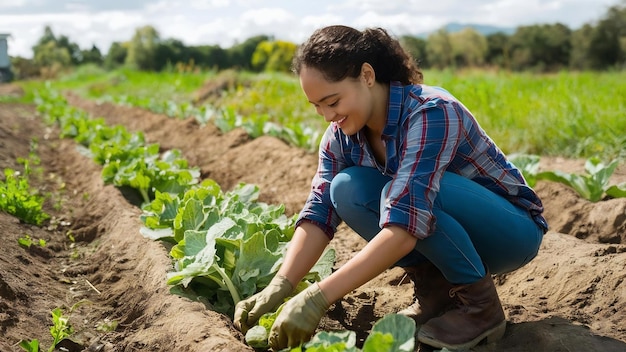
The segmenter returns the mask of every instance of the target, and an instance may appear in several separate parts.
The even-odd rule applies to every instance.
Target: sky
[[[451,22],[491,25],[508,28],[513,28],[524,25],[562,23],[574,30],[587,23],[594,23],[605,15],[609,7],[625,3],[626,0],[440,0],[432,1],[412,0],[174,0],[0,0],[0,34],[10,34],[8,41],[9,55],[32,58],[32,48],[43,34],[47,24],[56,36],[64,35],[83,49],[89,49],[95,44],[105,55],[112,42],[123,42],[131,39],[137,28],[147,25],[154,26],[162,39],[178,39],[186,45],[218,45],[225,48],[259,34],[263,34],[300,44],[317,28],[333,24],[347,25],[360,29],[368,27],[383,27],[394,35],[417,35],[434,31]]]

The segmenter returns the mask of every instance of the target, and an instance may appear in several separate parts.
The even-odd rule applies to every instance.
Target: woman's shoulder
[[[457,100],[449,91],[442,87],[438,86],[422,84],[416,84],[405,87],[411,92],[411,95],[420,97],[425,98],[438,98],[448,100]]]
[[[426,84],[407,85],[404,88],[405,97],[403,106],[412,111],[435,107],[444,104],[459,102],[452,94],[443,87],[426,85]]]

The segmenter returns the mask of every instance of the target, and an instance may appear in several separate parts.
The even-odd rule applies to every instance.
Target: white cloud
[[[11,9],[24,7],[29,2],[26,0],[14,0],[12,1],[9,0],[5,1],[0,1],[0,10],[6,10]]]
[[[419,0],[345,0],[341,1],[319,0],[305,2],[280,0],[108,0],[104,1],[92,0],[0,0],[0,33],[11,33],[13,37],[9,41],[9,55],[31,57],[31,48],[41,36],[45,25],[50,25],[56,35],[65,35],[82,48],[90,48],[94,43],[105,53],[112,42],[130,40],[136,28],[146,25],[152,25],[158,30],[162,38],[175,38],[189,45],[218,45],[226,47],[255,35],[264,34],[299,43],[306,39],[316,28],[332,24],[344,24],[359,28],[370,27],[382,27],[397,35],[422,33],[435,30],[450,22],[485,24],[509,27],[532,24],[561,22],[574,29],[585,23],[599,19],[610,6],[619,4],[619,0],[437,0],[436,6]]]
[[[440,27],[446,24],[446,20],[441,18],[433,20],[433,16],[425,16],[417,20],[410,13],[402,13],[391,15],[381,15],[373,11],[369,11],[354,20],[354,26],[358,28],[373,27],[381,27],[398,36],[406,33],[416,34],[426,32],[434,28]]]
[[[258,8],[260,9],[249,10],[244,12],[240,15],[240,19],[250,25],[253,25],[263,27],[277,23],[284,23],[292,20],[295,16],[287,11],[283,9],[277,8]]]
[[[202,10],[208,10],[218,8],[222,8],[227,7],[230,3],[230,1],[226,0],[192,0],[188,2],[188,6],[195,9]]]

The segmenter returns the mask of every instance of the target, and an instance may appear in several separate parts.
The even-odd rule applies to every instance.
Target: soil
[[[44,350],[50,345],[51,310],[62,307],[75,331],[71,341],[62,342],[67,351],[251,351],[228,317],[210,310],[206,305],[170,293],[164,279],[171,266],[167,251],[161,243],[143,238],[139,233],[141,212],[118,188],[103,184],[100,167],[80,153],[72,140],[58,139],[58,130],[43,123],[32,105],[0,103],[0,168],[22,168],[16,158],[27,157],[32,140],[38,143],[36,153],[42,161],[31,182],[43,192],[51,195],[44,208],[53,217],[41,227],[25,224],[10,215],[0,211],[0,239],[4,255],[0,256],[0,351],[20,351],[19,340],[39,338]],[[535,186],[544,203],[551,229],[545,236],[539,255],[528,265],[512,273],[496,276],[497,288],[508,319],[507,332],[501,341],[476,347],[474,351],[626,351],[626,198],[589,203],[564,185],[545,181]],[[289,214],[297,212],[305,200],[317,164],[316,156],[269,137],[250,139],[241,129],[224,134],[211,125],[199,126],[193,119],[177,120],[140,109],[91,102],[68,93],[69,102],[112,125],[121,124],[131,131],[143,131],[149,142],[158,142],[163,150],[180,149],[191,165],[201,167],[203,178],[212,178],[226,190],[241,182],[257,184],[261,190],[261,201],[273,204],[284,203]],[[392,268],[335,303],[320,323],[319,330],[354,330],[362,342],[375,321],[410,304],[412,297],[412,287],[399,268]],[[337,268],[354,255],[365,243],[343,224],[331,245],[337,250]],[[582,173],[584,161],[542,156],[541,169]],[[17,239],[26,235],[47,241],[46,246],[19,247]],[[611,180],[612,184],[626,181],[626,166],[621,164]],[[0,96],[21,93],[15,85],[0,85]],[[114,330],[105,327],[112,322],[119,323]],[[428,346],[416,346],[419,351],[429,351]]]

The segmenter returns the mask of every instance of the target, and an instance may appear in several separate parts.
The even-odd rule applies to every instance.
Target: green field
[[[626,72],[564,72],[553,74],[516,73],[473,70],[469,71],[425,71],[425,83],[444,87],[458,98],[470,109],[486,131],[506,153],[522,153],[582,158],[597,157],[607,160],[626,157]],[[235,72],[171,73],[150,73],[125,69],[108,72],[91,66],[87,66],[49,83],[53,89],[72,90],[87,98],[110,101],[138,106],[179,118],[193,116],[203,123],[212,120],[225,131],[243,125],[254,137],[264,133],[273,134],[301,147],[313,151],[326,124],[315,112],[301,92],[297,78],[291,74],[269,73],[256,74]],[[232,83],[209,103],[196,101],[195,93],[208,82],[225,79]],[[40,82],[21,82],[28,94],[42,87]]]

